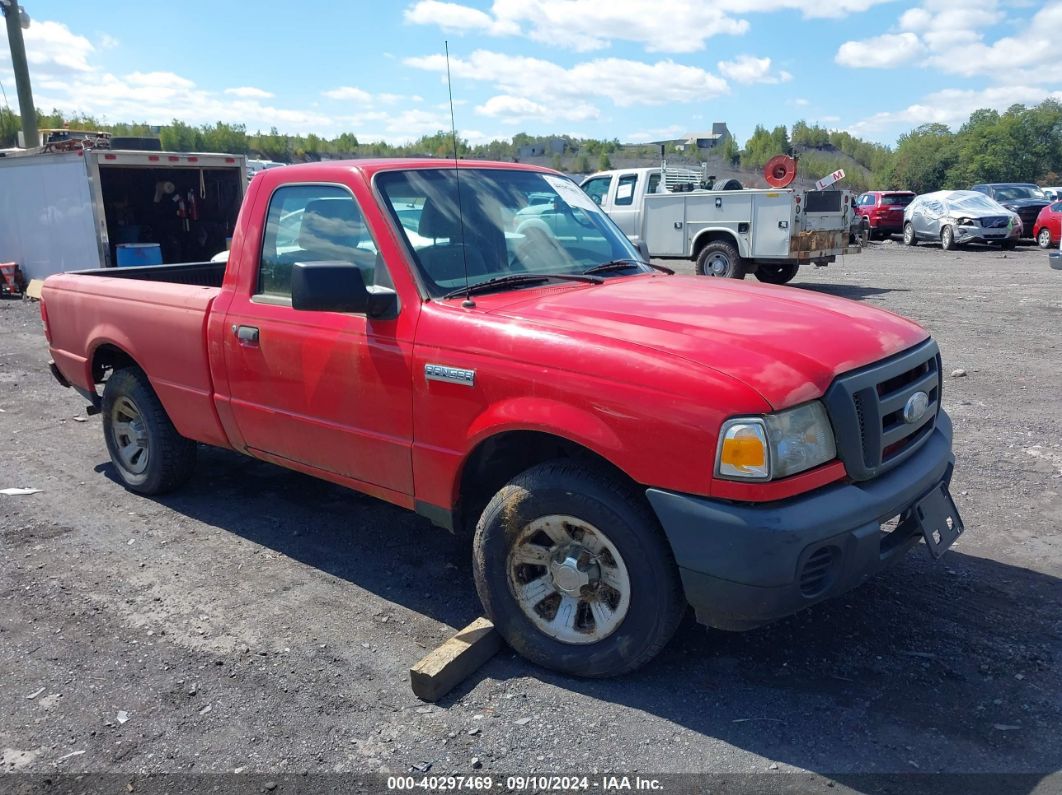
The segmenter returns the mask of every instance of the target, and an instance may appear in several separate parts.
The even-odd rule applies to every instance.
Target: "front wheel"
[[[917,240],[913,226],[910,222],[904,224],[903,233],[903,243],[908,246],[913,246],[917,245]]]
[[[1037,242],[1040,248],[1045,249],[1051,248],[1051,236],[1049,228],[1042,228],[1037,236]]]
[[[474,571],[477,590],[486,612],[508,645],[532,662],[568,674],[590,677],[607,677],[633,671],[656,655],[674,634],[686,606],[673,555],[651,511],[637,493],[607,473],[561,459],[533,467],[513,479],[493,497],[478,522],[474,543]]]
[[[720,240],[708,243],[698,255],[696,263],[696,274],[701,275],[727,278],[744,279],[746,272],[745,265],[734,245],[728,242]]]
[[[793,279],[798,272],[799,264],[795,263],[787,263],[779,265],[759,265],[755,273],[756,278],[762,282],[779,285],[787,283]]]
[[[196,460],[196,443],[178,434],[145,374],[137,368],[126,368],[114,371],[105,383],[102,401],[102,421],[106,444],[112,462],[122,483],[133,492],[149,495],[163,494],[180,486],[191,476]]]
[[[943,249],[949,251],[954,251],[957,247],[954,236],[954,230],[950,225],[946,225],[942,230],[941,235],[941,244]]]

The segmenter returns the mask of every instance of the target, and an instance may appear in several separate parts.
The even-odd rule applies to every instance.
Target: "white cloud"
[[[176,118],[193,125],[210,124],[219,121],[245,125],[250,132],[276,127],[283,133],[314,133],[327,136],[353,130],[362,140],[385,140],[392,143],[407,142],[423,134],[450,128],[448,108],[425,110],[415,107],[423,100],[419,96],[388,93],[374,94],[353,86],[340,87],[324,93],[349,105],[321,113],[310,100],[307,107],[288,107],[266,101],[273,97],[267,90],[245,85],[214,91],[203,88],[190,79],[171,71],[139,71],[126,74],[109,73],[93,60],[98,53],[89,40],[70,31],[64,24],[36,19],[26,34],[37,106],[72,113],[85,113],[105,121],[142,121],[163,125]],[[0,79],[6,83],[10,77],[10,60],[6,47],[0,47]],[[476,142],[488,139],[483,132],[463,129],[460,135]],[[101,39],[100,48],[112,45]],[[390,108],[405,108],[396,112]]]
[[[503,20],[497,20],[487,13],[461,4],[436,0],[421,0],[404,11],[405,21],[415,24],[432,24],[451,32],[485,32],[499,35],[505,33],[517,33],[516,29],[507,26]]]
[[[855,14],[864,12],[878,5],[890,2],[893,0],[835,0],[831,2],[816,3],[803,0],[720,0],[720,5],[728,11],[735,13],[767,13],[786,10],[800,11],[805,19],[822,18],[842,18]]]
[[[419,0],[406,9],[405,18],[409,23],[438,26],[446,31],[495,35],[521,35],[544,44],[585,52],[609,47],[613,41],[633,41],[651,52],[685,53],[703,50],[708,39],[721,35],[741,35],[749,31],[749,22],[735,15],[791,10],[800,11],[805,18],[830,17],[837,18],[860,12],[887,0],[837,0],[827,3],[810,3],[805,0],[720,0],[710,3],[681,0],[656,0],[650,7],[641,0],[494,0],[489,13],[461,3]]]
[[[990,108],[1002,111],[1016,103],[1029,105],[1036,104],[1046,99],[1062,100],[1062,90],[1049,90],[1034,86],[1012,85],[1000,85],[978,90],[946,89],[928,94],[920,100],[900,110],[879,112],[852,125],[849,129],[852,134],[879,137],[882,133],[929,123],[942,123],[953,127],[964,123],[973,111],[982,108]]]
[[[966,0],[962,4],[950,0],[925,0],[921,6],[905,10],[897,20],[896,31],[864,40],[844,42],[834,58],[841,65],[857,68],[889,68],[914,62],[941,72],[966,77],[982,76],[993,83],[1024,84],[1057,82],[1057,31],[1062,30],[1062,0],[1049,0],[1025,24],[1009,18],[998,0]],[[1000,35],[1015,24],[1021,24],[1022,28],[1016,36]]]
[[[27,57],[32,72],[37,73],[39,67],[49,74],[88,72],[92,70],[88,60],[96,50],[88,38],[73,33],[65,24],[47,20],[34,20],[30,27],[24,33]],[[8,48],[0,45],[0,52],[5,63],[10,64]]]
[[[535,119],[547,122],[560,120],[567,121],[584,121],[598,118],[600,114],[596,107],[588,103],[575,102],[549,106],[531,100],[527,98],[508,95],[495,95],[475,109],[476,113],[484,116],[497,118],[507,123],[514,123],[531,119]]]
[[[101,49],[112,49],[119,46],[120,42],[117,38],[107,33],[102,33],[99,39],[99,45]]]
[[[925,48],[915,33],[886,34],[861,41],[849,41],[842,44],[834,58],[839,65],[855,68],[890,68],[908,64],[924,52]]]
[[[242,87],[236,87],[225,89],[223,93],[244,98],[251,98],[264,99],[273,97],[273,93],[255,87],[246,86]]]
[[[369,92],[357,87],[349,86],[344,86],[322,92],[324,96],[332,99],[368,103],[372,101],[372,96]]]
[[[767,57],[759,58],[749,55],[741,55],[730,61],[719,61],[717,65],[720,72],[723,76],[737,83],[749,84],[758,83],[772,83],[787,82],[791,80],[793,75],[783,69],[777,73],[771,74],[771,58]]]
[[[522,35],[544,44],[580,51],[587,51],[605,48],[614,40],[633,41],[644,45],[648,51],[671,52],[690,52],[703,49],[707,39],[720,34],[739,35],[748,31],[748,22],[728,16],[726,12],[710,4],[684,2],[680,0],[658,0],[650,12],[642,1],[633,0],[495,0],[489,14],[461,4],[421,0],[406,10],[406,20],[418,24],[432,24],[447,30],[472,31],[494,35]]]
[[[566,103],[586,103],[589,97],[607,98],[620,107],[661,104],[669,102],[701,102],[729,92],[725,80],[700,68],[678,64],[669,60],[651,63],[612,58],[581,62],[568,69],[542,59],[478,50],[466,58],[450,58],[451,73],[457,78],[495,83],[506,96],[534,97],[536,102],[550,105],[554,110]],[[405,65],[445,74],[446,62],[440,54],[405,59]]]

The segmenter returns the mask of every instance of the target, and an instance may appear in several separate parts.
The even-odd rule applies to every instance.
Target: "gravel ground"
[[[478,772],[685,772],[802,774],[801,781],[861,790],[862,773],[1025,772],[1024,792],[1062,767],[1061,589],[1062,563],[1062,273],[1049,270],[1043,251],[908,249],[890,240],[827,268],[801,271],[793,286],[866,302],[914,318],[929,328],[942,346],[946,375],[961,367],[967,375],[946,378],[944,401],[955,422],[957,465],[953,489],[968,531],[939,564],[919,545],[903,563],[857,591],[769,627],[743,634],[706,631],[689,620],[661,656],[637,674],[611,681],[581,681],[537,669],[505,650],[439,705],[423,705],[409,691],[408,667],[478,613],[467,546],[412,514],[343,489],[227,452],[204,448],[192,483],[176,494],[153,500],[127,493],[113,478],[97,417],[84,418],[82,399],[53,383],[35,304],[0,301],[0,440],[0,485],[41,488],[32,496],[0,496],[0,690],[0,748],[4,771],[159,773],[405,771]]]

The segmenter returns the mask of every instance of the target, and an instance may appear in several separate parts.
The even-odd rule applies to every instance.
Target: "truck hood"
[[[1025,198],[1023,199],[1004,200],[999,202],[1003,207],[1016,211],[1022,208],[1034,207],[1040,209],[1049,204],[1048,200],[1031,198]]]
[[[480,308],[520,321],[611,341],[614,346],[639,346],[675,356],[733,377],[753,388],[776,410],[821,396],[837,375],[908,349],[929,336],[919,325],[879,308],[806,290],[692,276],[640,276],[608,280],[602,285],[587,287],[560,286],[530,293],[520,291],[490,296],[502,300]]]

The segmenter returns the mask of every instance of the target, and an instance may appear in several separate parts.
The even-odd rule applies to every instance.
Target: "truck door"
[[[412,493],[412,391],[410,375],[412,343],[395,337],[399,321],[370,319],[363,315],[321,311],[297,311],[291,307],[291,275],[294,262],[343,261],[362,270],[366,284],[391,286],[390,278],[353,194],[347,188],[334,185],[288,185],[279,186],[270,199],[257,262],[245,261],[240,266],[257,268],[251,289],[232,298],[224,323],[224,346],[232,413],[249,452],[300,464],[407,495]]]
[[[791,230],[794,203],[792,196],[789,192],[764,192],[753,195],[752,257],[763,257],[784,258],[788,256],[790,251]]]
[[[638,186],[638,173],[620,174],[615,182],[615,190],[612,196],[611,206],[606,210],[625,235],[633,241],[637,242],[641,232],[640,228],[641,202],[636,202],[636,190],[640,188],[644,190],[644,186]]]

